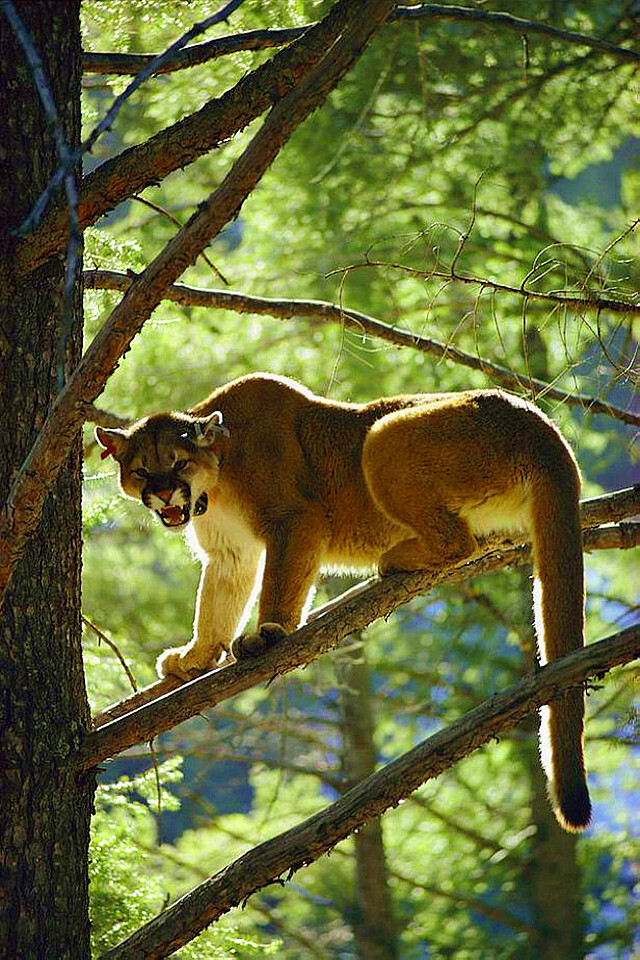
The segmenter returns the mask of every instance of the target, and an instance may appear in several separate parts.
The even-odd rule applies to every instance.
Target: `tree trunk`
[[[532,808],[532,820],[536,827],[536,832],[532,839],[529,869],[529,883],[533,913],[533,922],[540,935],[537,947],[545,960],[578,960],[584,956],[581,876],[577,858],[577,837],[562,830],[557,823],[546,794],[546,780],[537,756],[533,756],[531,766]]]
[[[79,435],[72,453],[46,503],[39,530],[26,549],[3,605],[0,635],[0,795],[3,801],[0,822],[0,958],[74,958],[89,957],[88,887],[88,838],[93,789],[89,781],[80,782],[65,761],[89,722],[82,666],[80,611],[81,534],[81,448]],[[68,329],[65,322],[64,261],[50,260],[25,281],[11,282],[12,232],[24,218],[58,164],[55,145],[25,54],[7,17],[0,10],[0,87],[3,92],[0,145],[0,252],[9,276],[9,287],[0,292],[3,302],[0,318],[0,501],[6,502],[9,487],[32,444],[58,389],[61,337],[66,338],[66,371],[77,363],[82,345],[82,316],[80,290],[76,290],[74,320]],[[80,133],[80,43],[79,0],[18,2],[14,5],[38,52],[70,147],[78,145]]]
[[[355,886],[356,890],[353,927],[357,956],[362,960],[394,960],[398,955],[391,894],[388,884],[381,820],[377,818],[359,829],[354,835],[356,867]],[[353,786],[375,771],[375,751],[370,672],[365,658],[364,647],[351,647],[340,651],[339,671],[343,725],[343,752],[349,786]]]

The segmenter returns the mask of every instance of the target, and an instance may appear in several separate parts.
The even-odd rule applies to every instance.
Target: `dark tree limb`
[[[357,586],[315,612],[307,623],[290,635],[285,641],[258,657],[244,659],[205,674],[187,683],[172,677],[159,681],[104,711],[95,721],[96,729],[87,735],[77,757],[77,763],[87,769],[137,743],[145,742],[185,720],[260,683],[269,683],[276,677],[305,665],[339,644],[348,634],[363,629],[376,619],[389,616],[398,606],[442,583],[454,583],[509,566],[521,566],[530,561],[530,548],[525,545],[515,547],[503,545],[503,549],[497,548],[477,560],[438,574],[431,572],[400,573],[381,579],[375,578]],[[640,505],[640,488],[585,502],[584,525],[588,527],[599,521],[595,517],[611,514],[637,515]],[[621,524],[620,527],[607,527],[585,532],[585,549],[597,549],[601,537],[608,548],[631,547],[640,543],[640,524]]]
[[[310,69],[320,63],[348,23],[350,4],[339,0],[326,17],[297,41],[241,80],[232,88],[191,115],[164,129],[142,144],[129,148],[99,166],[82,180],[79,191],[78,216],[82,229],[90,226],[123,201],[160,182],[169,174],[188,165],[243,130],[251,122],[291,92]],[[13,269],[18,276],[28,274],[65,246],[68,214],[63,202],[58,200],[31,235],[17,239]]]
[[[117,96],[106,113],[79,147],[73,153],[60,156],[61,163],[29,214],[19,227],[17,233],[22,234],[30,233],[39,222],[44,211],[59,185],[77,165],[84,153],[90,152],[101,135],[111,128],[119,111],[135,90],[140,87],[154,71],[154,67],[171,60],[174,52],[181,49],[195,36],[228,17],[244,0],[230,0],[221,10],[200,23],[196,24],[162,53],[155,56],[148,64],[143,67],[134,79],[121,94]],[[75,206],[71,209],[75,216]],[[78,227],[77,221],[73,226]],[[7,0],[8,7],[11,0]]]
[[[563,30],[542,22],[528,20],[503,12],[484,11],[479,8],[469,8],[460,6],[424,3],[407,8],[399,8],[403,16],[418,19],[425,17],[452,22],[465,22],[508,30],[521,35],[538,35],[567,44],[587,47],[600,52],[610,54],[622,61],[633,63],[640,61],[640,53],[632,49],[619,47],[609,41],[590,37],[574,32]]]
[[[204,106],[201,110],[160,132],[144,143],[128,149],[100,166],[82,181],[79,197],[78,216],[82,228],[89,226],[122,201],[158,182],[170,173],[191,163],[243,129],[273,103],[291,90],[311,63],[318,61],[335,37],[336,21],[330,25],[327,17],[320,24],[280,32],[280,42],[291,42],[270,61],[251,73],[221,97]],[[596,38],[590,38],[505,14],[434,4],[424,4],[414,8],[398,8],[392,16],[474,22],[513,30],[521,34],[534,33],[596,49],[635,63],[640,54]],[[67,212],[64,204],[58,203],[30,237],[20,239],[15,252],[15,269],[18,275],[27,274],[64,247],[67,225]],[[211,41],[213,45],[236,40],[232,37]],[[209,45],[199,44],[194,55],[184,50],[186,57],[198,56],[198,50]],[[138,72],[140,63],[130,64],[132,69],[124,72]]]
[[[506,13],[464,7],[425,3],[409,7],[398,6],[389,17],[389,21],[423,20],[472,23],[476,25],[508,30],[518,34],[540,36],[566,44],[590,48],[609,55],[622,62],[635,63],[640,62],[640,54],[635,50],[621,47],[609,41],[557,28],[543,22],[528,20]],[[249,50],[264,50],[289,43],[303,35],[314,24],[306,24],[296,27],[255,30],[217,38],[188,47],[172,57],[171,61],[152,71],[154,75],[191,67],[233,53]],[[83,57],[83,69],[85,73],[112,74],[135,74],[151,63],[156,54],[131,54],[86,51]]]
[[[437,358],[448,359],[484,373],[493,381],[513,390],[530,392],[536,397],[551,399],[578,406],[593,413],[601,413],[640,427],[640,415],[588,395],[565,391],[525,374],[518,374],[498,364],[461,350],[455,346],[399,329],[361,312],[325,301],[261,298],[225,290],[207,290],[174,283],[164,292],[164,299],[186,306],[198,306],[229,310],[242,314],[265,315],[281,319],[296,319],[303,317],[329,322],[335,322],[402,347],[407,346]],[[84,271],[85,289],[115,290],[126,293],[133,279],[125,273],[98,269]],[[86,418],[94,421],[94,412]]]
[[[358,58],[393,6],[393,0],[365,0],[356,8],[346,0],[339,0],[326,19],[336,16],[346,8],[350,11],[348,25],[319,64],[309,71],[299,85],[274,107],[260,129],[220,185],[135,281],[96,336],[64,389],[59,395],[34,445],[13,484],[0,523],[0,602],[28,539],[37,527],[45,498],[67,455],[84,418],[84,404],[93,402],[100,393],[134,338],[163,297],[165,288],[177,279],[227,223],[237,215],[242,205],[296,128],[325,98]]]
[[[549,664],[504,692],[495,695],[443,730],[437,733],[362,781],[337,801],[293,828],[257,846],[199,885],[119,945],[103,955],[103,960],[127,960],[165,957],[191,940],[210,924],[258,890],[284,877],[289,880],[297,870],[315,861],[364,824],[398,804],[419,787],[503,732],[512,728],[544,704],[561,697],[568,688],[582,685],[590,677],[601,676],[613,667],[630,661],[640,654],[640,626],[634,626]]]
[[[220,37],[192,45],[173,56],[171,61],[152,71],[153,76],[169,73],[199,65],[229,54],[245,51],[265,50],[286,45],[300,38],[314,24],[306,24],[298,27],[265,29],[258,29]],[[134,75],[151,63],[156,54],[140,54],[85,51],[83,55],[83,72],[87,74],[114,75]]]

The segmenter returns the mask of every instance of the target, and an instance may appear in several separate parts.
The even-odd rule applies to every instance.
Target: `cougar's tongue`
[[[180,525],[183,521],[183,508],[177,504],[176,506],[168,506],[159,511],[160,514],[166,525]]]

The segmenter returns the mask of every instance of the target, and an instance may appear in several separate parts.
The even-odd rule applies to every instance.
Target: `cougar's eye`
[[[138,468],[131,471],[134,475],[142,479],[146,479],[150,476],[147,470],[143,468]]]
[[[188,465],[189,461],[185,459],[181,459],[176,461],[173,466],[174,471],[180,471],[184,469]]]

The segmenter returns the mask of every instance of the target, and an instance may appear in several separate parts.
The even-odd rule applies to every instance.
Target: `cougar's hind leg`
[[[477,548],[477,542],[467,521],[449,508],[445,494],[451,487],[450,472],[456,465],[449,460],[443,472],[441,437],[431,437],[424,425],[430,414],[421,414],[422,425],[417,423],[418,411],[402,417],[393,414],[379,422],[368,436],[363,449],[363,470],[369,490],[378,507],[390,518],[406,528],[408,536],[396,544],[382,556],[379,565],[381,575],[396,570],[441,569],[462,561],[473,554]]]
[[[380,498],[378,502],[388,515],[409,527],[418,535],[414,538],[409,538],[398,543],[383,555],[379,562],[379,573],[384,576],[397,570],[442,569],[463,561],[474,553],[477,543],[466,521],[433,504],[431,511],[427,508],[427,512],[419,511],[402,511],[402,504],[398,505],[392,498]]]

